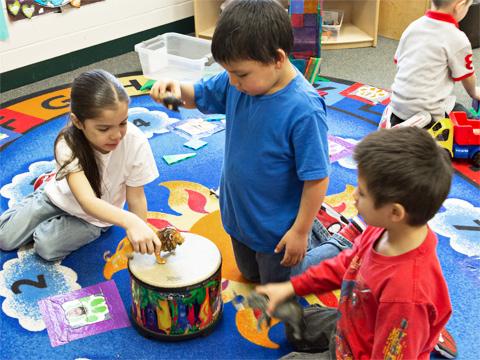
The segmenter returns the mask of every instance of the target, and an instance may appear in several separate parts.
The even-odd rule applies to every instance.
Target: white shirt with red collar
[[[472,75],[474,71],[472,60],[472,47],[465,33],[459,30],[457,21],[450,15],[429,10],[424,16],[410,24],[402,35],[395,56],[397,71],[392,88],[392,95],[391,99],[393,111],[397,116],[405,120],[421,111],[428,111],[432,116],[434,120],[439,120],[452,110],[455,100],[451,95],[455,82],[460,81]]]

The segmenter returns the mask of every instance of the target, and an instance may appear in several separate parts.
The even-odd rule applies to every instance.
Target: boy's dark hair
[[[122,102],[129,104],[130,99],[124,87],[116,77],[104,70],[97,69],[82,73],[74,81],[71,88],[70,99],[70,103],[71,111],[82,124],[88,119],[94,119],[100,116],[104,110],[111,109],[115,109]],[[101,188],[102,180],[93,149],[90,145],[83,132],[71,122],[59,133],[56,139],[54,149],[59,141],[63,137],[72,151],[72,158],[61,166],[57,174],[57,179],[61,179],[67,175],[62,170],[76,158],[78,161],[97,197],[101,198]]]
[[[417,226],[425,224],[437,213],[449,193],[453,174],[453,168],[447,151],[439,146],[430,134],[425,130],[415,127],[403,127],[394,129],[374,131],[361,140],[354,150],[353,157],[358,166],[358,175],[366,182],[367,192],[373,197],[376,209],[388,203],[399,203],[404,207],[407,213],[407,223],[411,226]]]
[[[442,8],[457,0],[432,0],[432,2],[435,6],[437,8]],[[470,0],[465,0],[468,1]]]
[[[273,64],[277,59],[277,50],[282,49],[288,56],[294,45],[293,29],[287,11],[275,0],[231,0],[222,12],[216,26],[212,40],[212,55],[217,62],[226,64],[236,61],[251,60],[266,64]]]
[[[435,6],[438,10],[447,6],[451,3],[458,0],[432,0],[432,2]],[[472,4],[478,4],[479,2],[479,0],[473,0]],[[468,4],[468,2],[471,0],[466,0]]]

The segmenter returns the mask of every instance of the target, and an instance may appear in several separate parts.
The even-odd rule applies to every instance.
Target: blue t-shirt
[[[284,88],[270,95],[251,96],[239,91],[229,83],[228,73],[224,72],[207,79],[202,79],[194,84],[195,99],[198,109],[204,113],[220,113],[226,115],[226,140],[220,186],[220,207],[223,226],[227,233],[256,251],[273,253],[276,246],[295,221],[299,209],[304,181],[326,178],[331,172],[328,146],[325,102],[307,81],[301,73],[297,71],[297,76]]]

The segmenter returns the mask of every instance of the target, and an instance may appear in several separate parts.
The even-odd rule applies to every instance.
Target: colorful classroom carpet
[[[0,283],[1,319],[0,359],[147,359],[156,358],[179,359],[276,359],[292,351],[285,338],[282,324],[274,320],[271,327],[258,332],[255,315],[251,309],[236,310],[232,303],[233,294],[247,295],[254,285],[246,281],[237,271],[229,239],[221,227],[217,198],[210,189],[218,187],[223,153],[225,119],[221,115],[204,117],[196,111],[172,112],[153,102],[147,93],[140,90],[147,79],[136,73],[119,76],[132,98],[129,119],[143,130],[148,137],[156,159],[160,177],[145,187],[149,208],[149,223],[158,228],[171,224],[184,233],[197,234],[216,243],[222,255],[221,276],[201,289],[173,303],[165,296],[156,296],[155,290],[131,280],[125,262],[119,261],[117,270],[108,266],[103,258],[106,251],[115,252],[126,232],[114,226],[97,240],[75,252],[62,261],[51,263],[43,262],[30,247],[10,252],[1,252]],[[477,359],[480,351],[478,326],[480,322],[480,259],[480,213],[479,170],[466,163],[455,162],[456,171],[451,192],[443,207],[430,224],[439,237],[438,252],[449,288],[454,311],[447,328],[457,342],[459,359]],[[33,191],[33,184],[41,174],[54,168],[53,145],[57,133],[67,122],[69,89],[67,85],[2,104],[0,115],[0,212],[4,211]],[[315,86],[324,97],[329,108],[328,117],[330,148],[333,170],[326,200],[349,219],[357,213],[350,195],[356,185],[356,169],[351,157],[352,149],[363,136],[375,130],[388,99],[388,92],[370,86],[336,79],[315,82]],[[198,337],[178,342],[144,338],[133,325],[134,321],[144,321],[155,334],[192,329],[217,322]],[[65,313],[80,303],[93,304],[81,325],[65,324]],[[195,260],[184,265],[192,275],[202,272],[191,264],[219,262],[219,258],[212,260],[202,246],[195,253]],[[319,303],[328,306],[337,306],[339,292],[331,292],[320,297],[312,296],[302,299],[302,304]],[[211,288],[219,283],[223,302],[223,315],[218,313],[222,302]],[[188,246],[187,242],[177,247],[178,253]],[[167,261],[174,259],[175,253],[167,257]],[[187,147],[183,144],[196,138]],[[105,312],[105,301],[110,313]]]

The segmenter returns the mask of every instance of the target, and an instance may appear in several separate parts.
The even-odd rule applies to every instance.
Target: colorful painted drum
[[[196,234],[185,233],[185,242],[176,248],[174,252],[161,254],[166,260],[166,264],[159,264],[153,255],[135,253],[128,266],[131,281],[132,299],[131,314],[132,320],[138,332],[145,337],[151,337],[169,341],[185,340],[200,336],[208,336],[213,330],[223,313],[223,303],[221,291],[221,267],[222,261],[221,254],[217,246],[209,240]]]

